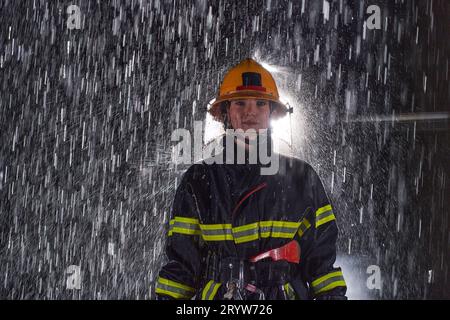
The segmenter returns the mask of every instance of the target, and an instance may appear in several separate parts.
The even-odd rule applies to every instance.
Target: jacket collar
[[[223,156],[224,164],[244,165],[265,166],[269,166],[270,164],[265,165],[261,164],[260,153],[261,152],[265,155],[270,157],[274,151],[273,150],[273,144],[270,130],[269,128],[267,136],[258,136],[256,144],[249,144],[247,150],[245,147],[245,142],[239,138],[228,134],[224,134],[222,138]],[[228,138],[232,143],[233,152],[227,152],[227,140]],[[252,156],[249,155],[251,151]],[[243,160],[242,155],[244,155]]]

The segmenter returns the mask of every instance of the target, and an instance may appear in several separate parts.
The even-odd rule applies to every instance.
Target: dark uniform
[[[265,260],[253,264],[245,262],[245,283],[251,283],[262,291],[265,299],[345,299],[346,286],[341,269],[333,266],[336,256],[336,241],[338,233],[335,216],[319,177],[310,165],[298,159],[280,155],[279,170],[276,175],[260,175],[260,164],[194,164],[185,173],[176,193],[170,218],[166,253],[169,260],[160,271],[155,290],[158,298],[193,299],[223,299],[227,289],[226,284],[237,270],[239,263],[268,250],[280,247],[293,240],[299,241],[301,250],[300,263]],[[248,294],[247,299],[256,299],[262,296]]]

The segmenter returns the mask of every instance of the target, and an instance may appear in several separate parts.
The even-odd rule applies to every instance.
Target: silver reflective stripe
[[[332,209],[325,211],[321,213],[318,215],[317,216],[317,220],[319,220],[327,217],[333,214],[333,213]]]
[[[211,285],[209,288],[209,289],[206,294],[206,300],[210,300],[210,296],[211,297],[214,290],[216,284],[213,281]]]
[[[279,227],[275,226],[271,228],[273,233],[278,233],[276,232],[285,233],[295,233],[297,231],[297,227]]]
[[[270,233],[272,234],[277,233],[281,233],[294,234],[297,230],[299,228],[295,227],[290,227],[286,226],[282,227],[278,226],[272,226],[270,227],[261,227],[260,232],[262,233],[260,234]]]
[[[228,229],[213,229],[215,230],[207,229],[202,229],[202,233],[207,236],[220,235],[225,235],[232,234],[232,230],[227,228]]]
[[[256,234],[258,234],[258,227],[247,230],[235,232],[234,233],[235,238],[239,238]]]
[[[187,223],[183,222],[178,222],[180,221],[175,220],[173,224],[171,224],[169,230],[171,230],[175,227],[185,229],[196,230],[200,230],[198,225],[194,224]]]

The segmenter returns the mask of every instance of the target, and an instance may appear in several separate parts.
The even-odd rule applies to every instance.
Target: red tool
[[[293,240],[281,247],[273,249],[257,255],[249,259],[250,262],[256,262],[269,257],[274,261],[283,260],[293,263],[300,263],[300,246],[296,240]]]

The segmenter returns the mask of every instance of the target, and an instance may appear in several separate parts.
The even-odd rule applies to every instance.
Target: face
[[[270,122],[270,108],[269,101],[265,100],[251,99],[243,99],[241,100],[235,100],[231,101],[230,106],[228,110],[228,117],[230,120],[232,126],[234,130],[241,129],[245,131],[249,129],[255,129],[256,131],[260,129],[268,129]]]

